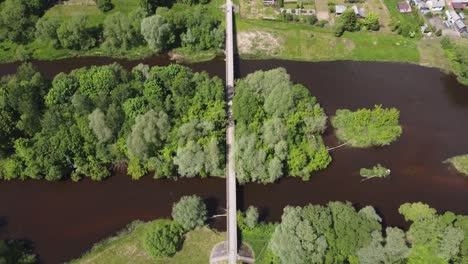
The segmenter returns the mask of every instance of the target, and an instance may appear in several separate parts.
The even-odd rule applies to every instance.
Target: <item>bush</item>
[[[377,165],[371,168],[372,169],[362,168],[360,170],[360,175],[368,179],[376,177],[382,178],[386,177],[390,175],[390,170],[386,168],[379,164],[377,164]]]
[[[154,257],[163,257],[172,256],[176,253],[179,248],[182,241],[183,229],[181,226],[173,222],[162,222],[157,221],[154,225],[150,226],[148,231],[144,234],[144,245],[146,250],[148,254]]]
[[[385,146],[398,139],[402,132],[402,128],[399,124],[399,111],[395,108],[385,109],[380,106],[376,105],[374,109],[360,109],[354,112],[344,109],[340,109],[336,111],[336,115],[331,119],[331,123],[336,130],[336,135],[341,141],[346,142],[353,146],[358,147]]]
[[[449,163],[453,165],[457,171],[468,177],[468,154],[464,155],[453,157],[445,161],[445,163]]]
[[[323,27],[328,24],[328,20],[319,20],[317,24],[317,26],[322,27]]]
[[[327,3],[328,7],[330,13],[335,13],[335,6],[336,6],[335,2],[331,1],[330,1]]]
[[[310,15],[312,16],[308,16],[306,19],[307,23],[311,25],[312,25],[316,24],[318,20],[316,16],[314,15]]]
[[[435,35],[439,37],[440,36],[442,36],[442,29],[437,29],[435,33]]]
[[[99,9],[103,12],[107,12],[111,10],[112,8],[113,10],[113,5],[111,1],[112,0],[97,0],[97,4]]]
[[[207,212],[206,205],[200,197],[196,195],[186,196],[182,197],[179,201],[173,205],[172,214],[174,221],[181,225],[185,230],[191,230],[197,227],[202,227],[207,219]]]

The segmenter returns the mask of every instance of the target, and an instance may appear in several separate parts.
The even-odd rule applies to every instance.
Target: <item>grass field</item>
[[[451,66],[450,62],[445,55],[443,50],[440,44],[440,39],[422,39],[418,44],[418,48],[420,55],[420,65],[431,67],[437,67],[447,72],[453,71]]]
[[[184,264],[188,263],[195,264],[204,264],[209,263],[209,256],[214,245],[219,242],[225,240],[225,234],[216,232],[206,227],[189,232],[186,236],[181,249],[173,257],[167,258],[152,258],[144,250],[142,239],[146,229],[155,222],[151,222],[138,225],[134,231],[117,237],[106,240],[98,244],[88,253],[78,259],[71,261],[70,264],[100,264],[104,263],[121,264],[145,264],[149,263],[160,264]],[[158,221],[166,221],[164,220],[155,220]]]
[[[110,11],[106,13],[101,12],[96,5],[68,5],[58,4],[49,9],[45,14],[46,17],[57,17],[62,20],[66,20],[71,18],[75,16],[88,16],[90,26],[95,26],[100,24],[104,21],[106,16],[114,13],[119,12],[127,14],[136,9],[139,5],[139,0],[113,0],[114,8]],[[85,2],[89,0],[79,0],[73,2]]]
[[[375,61],[398,61],[414,63],[419,63],[419,53],[417,49],[417,40],[406,38],[394,34],[374,32],[347,32],[340,38],[335,37],[330,29],[312,27],[308,25],[269,21],[255,20],[237,20],[237,29],[239,33],[246,32],[268,32],[275,36],[279,44],[278,51],[273,53],[270,57],[274,58],[296,60],[312,61],[333,60],[352,60]],[[248,54],[241,54],[241,56],[255,58],[257,53],[254,50]],[[242,39],[237,41],[242,45]],[[259,54],[264,56],[264,52]],[[263,43],[257,43],[258,46]]]

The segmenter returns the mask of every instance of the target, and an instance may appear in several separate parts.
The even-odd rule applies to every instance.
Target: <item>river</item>
[[[317,63],[270,60],[258,61],[241,61],[237,65],[237,75],[241,77],[256,70],[283,67],[291,74],[292,80],[308,86],[329,115],[333,115],[336,109],[343,108],[355,109],[380,104],[386,107],[396,107],[401,111],[402,137],[395,143],[387,147],[366,149],[340,148],[332,151],[333,162],[329,168],[313,175],[310,181],[287,178],[275,184],[248,184],[239,188],[238,195],[240,209],[252,205],[258,206],[263,219],[270,221],[279,221],[284,205],[300,205],[338,200],[351,202],[358,207],[373,205],[384,219],[384,224],[406,228],[408,226],[397,212],[400,203],[422,201],[441,211],[449,210],[461,214],[468,214],[468,180],[441,161],[450,157],[468,152],[468,88],[459,84],[453,76],[446,75],[435,69],[400,63],[324,62]],[[148,220],[160,217],[169,217],[172,204],[183,195],[196,193],[206,199],[211,213],[221,213],[225,203],[225,183],[223,179],[210,178],[206,179],[154,180],[149,177],[134,182],[123,172],[116,172],[114,176],[102,182],[82,181],[78,183],[68,182],[49,183],[44,181],[0,182],[0,238],[27,239],[33,241],[42,263],[59,263],[77,257],[98,241],[114,233],[135,219]],[[55,61],[33,61],[40,71],[49,78],[62,71],[66,72],[83,66],[108,64],[117,61],[125,67],[130,68],[141,62],[151,65],[166,65],[170,62],[164,57],[156,57],[137,62],[104,58],[78,58]],[[388,178],[362,181],[358,171],[362,167],[370,167],[379,162],[393,171]],[[224,60],[214,61],[190,65],[195,71],[205,70],[211,74],[225,78]],[[15,72],[17,64],[0,64],[0,76]],[[332,130],[328,129],[324,135],[327,146],[338,146]],[[219,218],[211,224],[220,229],[224,229],[224,219]]]

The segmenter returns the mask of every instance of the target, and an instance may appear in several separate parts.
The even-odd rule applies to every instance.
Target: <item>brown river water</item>
[[[413,65],[393,63],[331,62],[312,63],[270,60],[258,61],[240,61],[237,65],[237,73],[240,78],[256,70],[283,67],[290,73],[293,81],[301,83],[308,87],[325,109],[328,115],[333,115],[337,108],[355,109],[380,104],[386,107],[397,107],[401,112],[402,136],[399,141],[387,147],[366,149],[340,148],[332,151],[333,163],[327,169],[313,175],[310,181],[288,178],[274,184],[248,184],[238,189],[239,208],[243,209],[250,205],[259,206],[263,220],[279,221],[284,205],[323,204],[333,200],[349,201],[358,207],[373,205],[384,219],[384,224],[406,228],[407,224],[397,212],[399,205],[405,202],[422,201],[441,211],[449,210],[461,214],[468,214],[468,180],[441,161],[453,156],[468,153],[468,88],[459,84],[453,76],[445,75],[438,70]],[[68,182],[49,183],[44,181],[0,182],[0,238],[28,239],[32,241],[43,263],[60,263],[79,256],[96,242],[114,233],[135,219],[148,220],[160,217],[170,217],[171,205],[183,195],[198,194],[206,199],[211,213],[221,213],[225,203],[225,183],[223,179],[210,178],[206,179],[156,180],[146,177],[138,181],[133,181],[122,172],[115,172],[113,177],[102,182],[83,181],[78,183]],[[130,68],[141,62],[151,65],[166,65],[170,62],[164,57],[157,57],[139,61],[127,61],[104,58],[78,58],[55,61],[33,61],[40,71],[49,78],[62,71],[66,72],[83,66],[108,64],[117,61],[125,67]],[[361,181],[359,168],[372,166],[379,162],[392,170],[390,178]],[[196,71],[204,70],[224,79],[225,68],[223,59],[189,66]],[[0,64],[0,75],[14,73],[18,64]],[[339,145],[330,128],[325,135],[326,143],[329,147]],[[224,229],[224,219],[219,218],[211,224],[220,229]]]

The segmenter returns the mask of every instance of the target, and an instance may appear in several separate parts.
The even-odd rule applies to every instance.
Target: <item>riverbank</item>
[[[406,38],[388,31],[376,32],[361,31],[357,32],[347,32],[341,37],[334,36],[332,27],[327,26],[323,28],[302,23],[287,22],[276,20],[251,19],[243,18],[238,14],[236,18],[237,44],[240,57],[246,59],[279,59],[301,61],[333,61],[337,60],[405,62],[430,67],[436,67],[448,72],[453,71],[447,59],[441,48],[439,39],[420,39]],[[0,62],[4,63],[9,62],[31,60],[54,60],[81,57],[110,57],[118,59],[139,60],[156,56],[155,52],[145,45],[139,45],[131,47],[127,50],[109,50],[101,45],[87,50],[73,50],[55,47],[53,41],[47,40],[35,40],[28,44],[21,45],[11,42],[0,42]],[[95,6],[54,5],[43,16],[49,18],[56,18],[62,21],[67,21],[77,16],[88,16],[87,26],[91,28],[99,28],[108,16],[120,13],[127,15],[137,8],[139,4],[137,0],[125,1],[119,0],[114,2],[114,9],[104,14]],[[168,52],[173,61],[192,63],[209,61],[222,54],[222,50],[209,50],[196,52],[186,48],[176,48]],[[220,0],[213,0],[205,6],[207,14],[214,17],[224,23],[221,7],[224,1]],[[177,12],[183,12],[187,7],[182,4],[176,4],[169,9],[165,8],[158,8],[157,13],[163,15],[171,10]]]
[[[203,264],[208,262],[210,253],[214,245],[224,240],[226,236],[224,232],[218,232],[207,227],[200,228],[189,232],[185,235],[183,244],[178,252],[172,257],[164,257],[154,258],[148,255],[143,244],[143,236],[146,230],[154,221],[147,222],[135,221],[122,230],[117,235],[104,240],[94,245],[91,250],[78,259],[69,262],[69,264],[110,263],[124,263],[143,264],[147,263],[162,264],[185,264],[183,263]]]
[[[282,221],[274,223],[258,222],[258,217],[247,223],[243,215],[238,215],[239,222],[239,240],[253,251],[256,264],[289,263],[298,258],[309,259],[311,252],[316,252],[313,257],[317,260],[337,260],[341,262],[348,260],[359,260],[359,263],[375,263],[376,259],[391,260],[412,263],[416,260],[422,263],[465,263],[468,258],[468,215],[457,215],[452,212],[440,212],[423,203],[405,203],[399,206],[399,213],[411,224],[408,230],[383,225],[381,215],[370,205],[358,209],[347,203],[329,201],[326,205],[317,205],[309,204],[303,207],[285,207],[282,216]],[[226,239],[226,233],[216,231],[206,226],[189,231],[184,237],[175,254],[171,257],[151,257],[144,245],[144,238],[154,225],[168,220],[154,220],[149,222],[134,221],[116,235],[95,244],[91,250],[68,264],[113,263],[137,263],[173,264],[182,263],[203,264],[209,262],[210,253],[216,244]],[[391,252],[398,248],[401,253],[385,254],[381,239],[385,237],[392,242]],[[298,244],[290,241],[307,241],[309,247],[305,248]],[[396,240],[392,234],[399,233],[400,239]],[[313,234],[306,240],[303,234]],[[448,238],[451,242],[450,246],[445,242]]]

